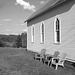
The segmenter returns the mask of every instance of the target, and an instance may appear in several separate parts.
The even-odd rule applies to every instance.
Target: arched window
[[[61,35],[60,24],[61,24],[59,19],[58,16],[55,20],[54,25],[54,43],[60,43],[61,42],[61,38],[60,33]]]
[[[43,22],[42,22],[40,27],[40,31],[41,39],[41,43],[44,43],[45,39],[45,26]]]
[[[33,44],[34,40],[34,24],[31,28],[31,41]]]

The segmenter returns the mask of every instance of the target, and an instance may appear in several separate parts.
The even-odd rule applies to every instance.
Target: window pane
[[[59,21],[57,17],[56,24],[56,31],[60,30],[59,29]]]
[[[57,31],[57,42],[60,42],[60,33],[61,32]]]
[[[44,33],[44,26],[42,22],[42,33]]]
[[[55,43],[60,43],[60,20],[57,18],[56,17],[54,24],[54,39]]]
[[[31,42],[34,42],[34,26],[32,26],[31,29]]]
[[[42,22],[41,27],[41,43],[44,43],[44,24]]]
[[[34,26],[33,28],[33,36],[34,34]]]
[[[56,39],[57,37],[57,42],[60,42],[60,36],[59,25],[59,19],[57,17],[56,24],[56,32],[57,36]]]
[[[44,42],[44,33],[42,33],[42,42]]]

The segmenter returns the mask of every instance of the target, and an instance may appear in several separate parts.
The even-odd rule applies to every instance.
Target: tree
[[[5,42],[4,44],[1,40],[0,42],[0,47],[5,47]]]
[[[16,44],[17,48],[22,47],[22,42],[21,35],[18,35],[16,40]]]
[[[27,32],[23,32],[21,35],[22,42],[22,46],[23,48],[27,48]]]
[[[20,35],[18,35],[16,40],[14,44],[13,43],[13,47],[17,47],[18,48],[22,47],[23,48],[27,48],[27,32],[24,32]]]

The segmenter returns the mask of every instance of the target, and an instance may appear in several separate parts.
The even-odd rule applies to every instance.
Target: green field
[[[42,63],[42,62],[34,60],[33,57],[35,53],[28,51],[24,50],[26,49],[11,48],[0,48],[0,75],[75,75],[75,67],[67,65],[68,64],[65,64],[65,68],[59,67],[57,71],[53,69],[55,68],[53,67],[51,67],[51,68],[45,64]]]

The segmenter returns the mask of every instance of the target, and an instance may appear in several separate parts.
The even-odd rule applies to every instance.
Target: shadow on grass
[[[20,49],[21,50],[15,49],[16,50],[11,49],[13,50],[3,50],[2,54],[3,53],[2,55],[1,53],[2,57],[0,59],[1,60],[0,63],[0,75],[75,75],[75,71],[73,66],[73,68],[67,67],[69,66],[65,64],[65,68],[59,67],[57,71],[53,69],[55,68],[51,67],[50,69],[50,67],[45,64],[44,64],[41,62],[33,59],[33,57],[35,53],[30,51],[27,51],[23,49],[22,50]],[[9,66],[4,66],[4,65],[8,65]]]

